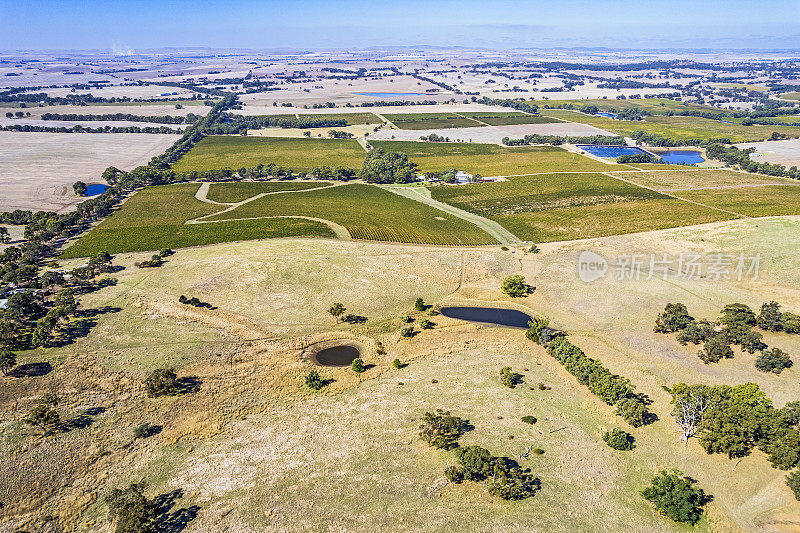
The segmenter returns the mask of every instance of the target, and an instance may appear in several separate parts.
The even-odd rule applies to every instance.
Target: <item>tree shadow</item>
[[[82,309],[76,311],[75,316],[81,318],[92,318],[110,313],[116,313],[122,311],[122,308],[114,306],[103,306],[98,308]]]
[[[342,318],[342,322],[350,324],[361,324],[366,323],[367,319],[368,318],[360,315],[354,315],[350,314]]]
[[[102,407],[94,407],[83,410],[83,412],[64,422],[60,425],[59,429],[66,432],[76,429],[83,429],[90,426],[94,421],[93,417],[103,413],[106,409]]]
[[[178,533],[184,531],[190,522],[195,519],[200,509],[199,505],[194,505],[187,507],[173,510],[177,500],[183,497],[184,493],[182,489],[177,489],[171,492],[162,494],[153,499],[150,504],[153,506],[154,520],[154,524],[153,531],[161,533]]]
[[[177,391],[178,394],[195,393],[199,391],[202,384],[202,380],[200,378],[192,376],[188,376],[176,379]]]
[[[40,362],[38,363],[28,363],[17,366],[9,372],[10,376],[21,378],[22,377],[40,377],[52,372],[52,365],[48,362]]]

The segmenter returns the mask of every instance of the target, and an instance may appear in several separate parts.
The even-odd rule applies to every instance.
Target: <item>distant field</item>
[[[620,172],[611,174],[649,188],[660,189],[689,189],[705,187],[726,187],[743,185],[764,184],[774,183],[779,184],[792,184],[787,180],[758,174],[728,170],[676,170],[672,171],[638,172]],[[800,188],[800,182],[796,185]]]
[[[206,197],[210,200],[225,203],[234,203],[242,201],[258,194],[285,191],[295,191],[330,186],[332,182],[316,181],[282,181],[278,182],[240,182],[214,183],[210,185],[209,191]]]
[[[608,99],[557,100],[537,100],[529,102],[538,106],[539,108],[554,107],[561,105],[571,104],[578,107],[586,105],[592,105],[597,107],[602,110],[618,109],[634,109],[645,110],[653,114],[664,114],[668,111],[673,111],[689,109],[693,109],[705,111],[719,111],[719,109],[712,106],[680,102],[674,100],[663,98],[646,98],[644,99],[628,99],[624,100]]]
[[[587,157],[571,153],[561,148],[547,146],[513,147],[509,148],[491,144],[463,143],[428,143],[408,141],[369,141],[374,147],[407,154],[412,161],[418,164],[421,171],[445,171],[453,168],[487,176],[522,175],[540,172],[600,171],[623,170],[631,168],[620,165],[603,163]]]
[[[538,211],[549,209],[642,199],[667,198],[663,195],[599,173],[595,174],[552,174],[518,177],[514,177],[505,182],[464,185],[444,185],[431,187],[431,194],[434,199],[486,217]]]
[[[453,113],[412,113],[408,114],[383,114],[384,117],[400,129],[420,130],[427,129],[439,129],[481,126],[481,124],[473,120],[458,115]]]
[[[674,199],[666,198],[600,204],[516,214],[493,216],[493,220],[497,221],[520,238],[537,242],[544,242],[579,239],[646,231],[732,219],[737,217],[723,212]]]
[[[353,238],[408,243],[454,245],[475,245],[495,243],[494,239],[471,223],[426,205],[371,185],[363,184],[352,184],[297,194],[269,195],[245,204],[232,211],[211,217],[206,220],[221,220],[273,216],[306,216],[326,219],[346,227]]]
[[[753,217],[780,215],[795,215],[800,214],[800,186],[767,185],[760,187],[729,189],[694,190],[675,193],[679,197],[698,202],[714,207],[728,210],[748,216]]]
[[[552,117],[538,116],[520,112],[503,113],[491,112],[470,112],[468,113],[461,113],[463,116],[480,121],[493,126],[498,126],[524,124],[533,124],[556,123],[561,121]]]
[[[621,135],[628,136],[638,130],[677,139],[696,139],[727,138],[734,142],[745,142],[766,139],[776,132],[792,136],[800,136],[800,126],[774,126],[730,124],[716,120],[697,117],[675,116],[650,116],[641,121],[625,121],[590,115],[575,111],[556,109],[541,109],[541,114],[590,125]]]
[[[785,93],[780,96],[781,98],[791,100],[800,100],[800,92],[791,92],[789,93]]]
[[[269,115],[269,117],[277,119],[294,119],[298,117],[302,119],[343,119],[347,121],[348,125],[379,124],[383,122],[379,117],[371,113],[353,113],[315,114],[301,113],[298,115],[293,114]]]
[[[769,90],[767,86],[755,84],[735,83],[723,83],[718,86],[724,88],[740,89],[744,89],[750,91],[765,92]]]
[[[197,183],[148,187],[131,197],[119,210],[64,251],[63,257],[67,258],[88,256],[104,251],[115,253],[186,247],[232,241],[297,236],[334,237],[332,231],[323,223],[302,219],[243,220],[216,224],[185,225],[186,220],[219,211],[220,207],[197,200],[193,197],[199,187]]]
[[[177,171],[200,171],[220,169],[228,167],[234,169],[272,163],[299,171],[307,171],[314,167],[326,165],[333,167],[342,166],[352,168],[361,168],[365,155],[364,149],[353,139],[298,139],[259,137],[225,136],[210,136],[203,139],[177,162],[172,167]]]

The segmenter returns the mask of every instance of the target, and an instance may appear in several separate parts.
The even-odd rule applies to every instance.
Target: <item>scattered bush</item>
[[[705,341],[704,348],[698,352],[698,357],[706,364],[719,362],[723,358],[732,358],[734,354],[732,349],[728,343],[728,338],[723,334],[716,334],[711,336]]]
[[[424,300],[420,297],[418,297],[415,302],[414,306],[416,310],[416,311],[421,312],[426,311],[427,307],[424,302]]]
[[[147,394],[150,397],[157,397],[167,395],[173,395],[178,393],[179,389],[177,376],[172,369],[163,368],[154,370],[144,381]]]
[[[393,360],[392,364],[395,369],[399,369],[403,367],[403,365],[401,362],[398,358],[397,358]]]
[[[432,321],[426,318],[422,318],[419,322],[419,325],[421,329],[429,329],[433,328],[434,324]]]
[[[633,449],[634,445],[634,437],[620,428],[615,428],[606,432],[602,437],[608,446],[616,450],[625,451]]]
[[[678,331],[688,326],[693,320],[684,304],[680,303],[670,303],[666,305],[665,309],[657,318],[654,330],[657,333],[669,333]]]
[[[793,364],[788,354],[777,348],[773,348],[768,352],[763,350],[760,355],[755,358],[755,368],[763,372],[771,372],[779,375],[783,370],[792,366]]]
[[[526,296],[530,293],[530,288],[527,284],[524,277],[520,274],[516,274],[511,276],[506,277],[503,282],[502,287],[503,292],[513,298]]]
[[[501,382],[506,386],[510,388],[515,388],[517,384],[521,383],[521,375],[513,372],[512,371],[511,367],[503,367],[499,373]]]
[[[469,429],[469,424],[467,420],[451,415],[450,411],[445,411],[441,409],[437,409],[434,413],[426,412],[423,418],[423,422],[419,427],[420,431],[419,436],[431,446],[440,449],[448,450],[458,446],[457,442],[461,435]]]
[[[317,370],[313,369],[305,376],[305,384],[310,388],[317,391],[323,388],[326,384],[325,380],[321,376]]]
[[[360,358],[356,358],[352,361],[351,366],[351,368],[353,372],[358,373],[362,373],[367,369],[364,367],[363,360]]]
[[[409,326],[404,328],[403,328],[400,333],[402,337],[406,338],[410,338],[414,336],[414,328],[413,326]]]
[[[678,522],[694,524],[700,519],[705,505],[709,500],[702,490],[694,487],[695,481],[687,477],[682,476],[678,471],[662,471],[651,480],[651,485],[644,489],[641,493],[643,497],[652,503],[658,512]]]
[[[530,415],[526,415],[521,418],[522,421],[528,424],[535,424],[537,421],[536,417]]]

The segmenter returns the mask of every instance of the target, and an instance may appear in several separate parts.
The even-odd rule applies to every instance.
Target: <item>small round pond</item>
[[[89,196],[93,196],[101,194],[109,187],[105,184],[90,184],[87,186],[86,195]]]
[[[313,361],[322,366],[333,366],[338,367],[351,365],[352,361],[360,356],[360,351],[356,346],[343,344],[321,349],[313,355]]]
[[[519,328],[527,328],[529,321],[533,320],[530,315],[514,309],[500,308],[474,307],[444,307],[439,310],[442,315],[447,317],[474,322],[489,324],[494,324],[508,327]]]

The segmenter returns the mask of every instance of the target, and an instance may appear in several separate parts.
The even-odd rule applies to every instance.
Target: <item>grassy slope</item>
[[[194,148],[172,166],[177,171],[198,171],[218,169],[229,167],[234,169],[272,163],[300,171],[307,171],[316,166],[328,165],[333,167],[342,166],[358,169],[362,165],[365,153],[357,141],[350,139],[299,139],[231,136],[209,136],[200,141]]]
[[[732,211],[753,217],[758,217],[778,215],[800,214],[800,186],[769,186],[733,189],[701,190],[693,190],[681,191],[675,194],[680,197],[699,202],[715,207]]]
[[[278,195],[266,196],[243,205],[232,211],[209,218],[219,220],[254,217],[298,215],[323,218],[345,226],[354,238],[411,243],[434,244],[491,244],[495,241],[487,234],[472,224],[433,208],[371,185],[353,184],[294,195]]]
[[[663,171],[653,172],[629,172],[611,173],[622,178],[644,186],[659,189],[673,188],[688,189],[702,187],[717,187],[774,183],[779,184],[794,183],[789,180],[752,173],[727,170],[677,170],[668,172]]]
[[[259,194],[286,191],[295,191],[330,186],[332,182],[316,181],[283,181],[279,182],[241,182],[215,183],[211,184],[207,196],[209,200],[226,203],[235,203]]]
[[[427,143],[407,141],[370,141],[370,145],[390,151],[406,153],[413,162],[417,163],[422,171],[442,171],[454,168],[472,173],[479,173],[485,176],[504,175],[522,175],[540,172],[599,171],[624,170],[631,168],[620,165],[602,163],[584,156],[573,154],[559,147],[542,146],[509,148],[491,144],[467,143]]]
[[[300,219],[283,219],[227,222],[222,224],[184,225],[186,220],[218,211],[221,207],[199,201],[193,198],[199,184],[179,184],[150,187],[140,191],[127,201],[119,210],[64,251],[63,257],[85,257],[104,251],[115,253],[135,251],[155,250],[211,244],[230,241],[295,236],[310,236],[333,237],[331,230],[322,223]]]

